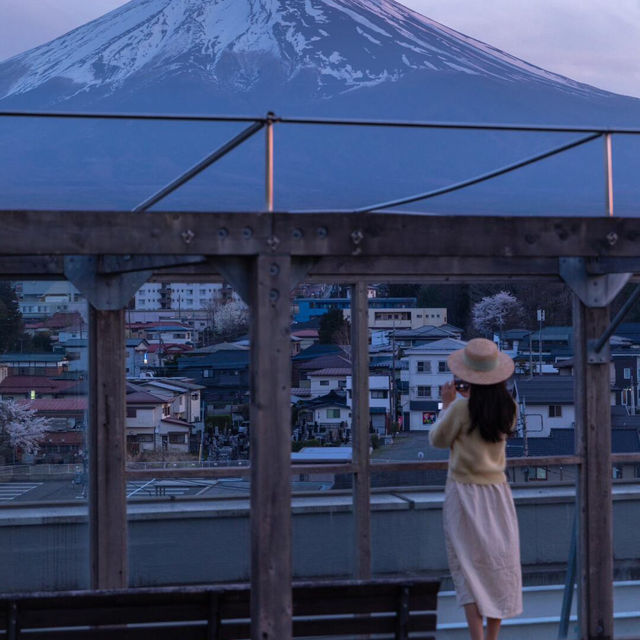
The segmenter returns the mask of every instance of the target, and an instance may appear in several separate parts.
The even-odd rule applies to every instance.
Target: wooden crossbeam
[[[3,233],[0,237],[0,255],[90,255],[103,254],[126,255],[146,254],[165,255],[256,255],[273,251],[294,256],[417,257],[436,257],[553,258],[558,256],[609,257],[637,257],[640,246],[640,218],[620,218],[461,216],[339,213],[334,214],[149,212],[143,214],[97,211],[0,211]]]

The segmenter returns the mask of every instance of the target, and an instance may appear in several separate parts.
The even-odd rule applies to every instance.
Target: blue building
[[[306,322],[315,317],[321,316],[331,309],[340,309],[342,310],[350,308],[350,298],[346,297],[344,298],[296,298],[293,302],[293,314],[295,323]],[[388,298],[374,297],[376,298],[369,298],[368,303],[369,308],[385,309],[404,308],[411,308],[416,306],[416,297]]]

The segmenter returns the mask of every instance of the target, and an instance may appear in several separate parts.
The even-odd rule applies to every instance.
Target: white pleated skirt
[[[457,602],[461,606],[475,602],[482,616],[502,619],[516,616],[522,613],[522,585],[518,523],[511,491],[508,483],[485,485],[460,483],[449,478],[446,485],[443,518],[446,547],[450,569],[456,592]]]

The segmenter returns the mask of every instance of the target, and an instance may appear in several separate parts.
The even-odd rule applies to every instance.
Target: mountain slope
[[[277,75],[282,84],[292,83],[303,74],[311,75],[314,81],[310,93],[318,97],[331,97],[344,92],[384,83],[390,84],[418,72],[463,74],[512,82],[531,82],[582,95],[607,95],[594,89],[543,70],[451,30],[389,0],[210,0],[136,0],[55,40],[0,64],[0,99],[23,96],[51,85],[50,101],[60,103],[91,92],[109,96],[131,82],[148,87],[186,75],[198,77],[199,81],[224,93],[248,93],[266,77]]]

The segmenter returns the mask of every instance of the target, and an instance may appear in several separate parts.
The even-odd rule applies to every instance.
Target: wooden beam
[[[290,640],[292,633],[291,575],[291,437],[290,385],[291,381],[290,346],[290,303],[289,299],[291,260],[288,256],[261,255],[254,258],[250,288],[251,318],[250,408],[251,502],[251,640]]]
[[[574,327],[576,435],[576,451],[582,458],[578,476],[578,521],[579,601],[580,637],[586,640],[607,640],[613,638],[613,533],[611,447],[610,367],[609,357],[595,363],[589,356],[589,342],[597,339],[609,326],[609,308],[587,308],[574,294]]]
[[[368,340],[368,309],[367,284],[360,282],[352,286],[351,306],[352,395],[352,457],[354,468],[353,481],[354,544],[356,563],[356,579],[369,579],[371,575],[371,528],[370,505],[369,410],[369,363]]]
[[[352,282],[354,278],[361,278],[367,281],[399,282],[404,283],[414,282],[419,283],[432,282],[445,283],[494,281],[498,279],[505,280],[533,280],[548,279],[559,280],[557,257],[535,259],[514,257],[510,258],[476,257],[431,257],[415,256],[408,260],[405,256],[326,256],[319,259],[305,280],[315,282]]]
[[[372,213],[304,214],[149,212],[145,213],[90,211],[0,211],[4,232],[0,237],[0,255],[54,255],[139,254],[143,246],[145,254],[168,255],[257,255],[275,250],[295,256],[414,257],[427,256],[520,258],[570,256],[636,257],[640,246],[640,218],[596,218],[469,216],[440,216]]]
[[[92,589],[109,589],[128,587],[126,484],[125,468],[126,450],[125,422],[126,416],[124,310],[114,311],[99,311],[90,306],[89,323],[89,443],[88,447],[89,465],[89,520],[91,583]]]

